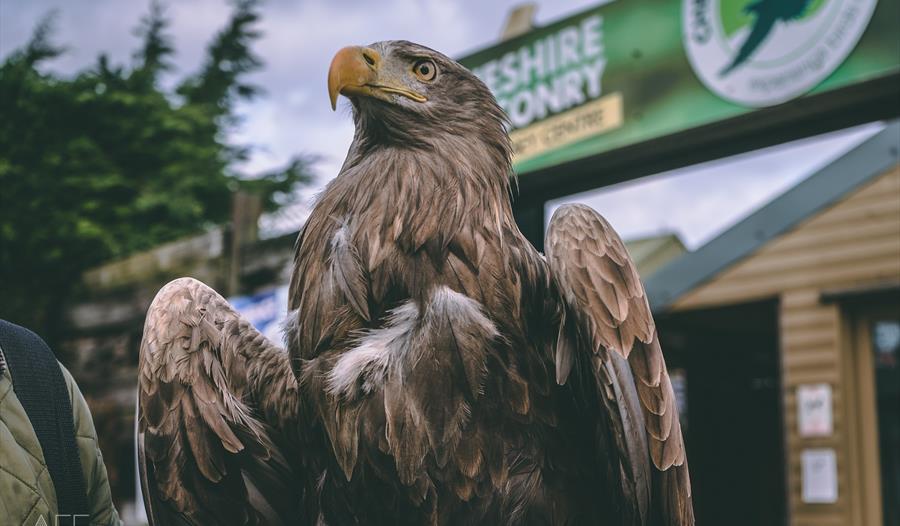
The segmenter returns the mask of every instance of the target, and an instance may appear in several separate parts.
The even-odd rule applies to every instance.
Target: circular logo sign
[[[683,0],[683,34],[685,49],[694,70],[703,83],[716,94],[735,103],[755,107],[773,105],[792,99],[809,91],[838,67],[853,49],[865,30],[878,0]]]

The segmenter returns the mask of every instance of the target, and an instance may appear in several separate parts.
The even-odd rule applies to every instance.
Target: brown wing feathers
[[[275,441],[270,426],[259,419],[269,417],[280,427],[296,423],[299,399],[285,352],[271,344],[247,322],[239,317],[220,296],[197,280],[179,279],[162,288],[148,311],[141,349],[139,397],[140,408],[139,437],[142,477],[148,481],[144,488],[154,524],[277,524],[296,512],[298,484]],[[263,384],[268,389],[265,396],[256,396]]]
[[[625,413],[622,417],[641,418],[645,426],[650,458],[659,472],[654,498],[663,509],[661,514],[670,525],[693,524],[693,518],[685,450],[672,389],[647,299],[635,267],[629,257],[622,241],[605,219],[588,207],[581,205],[569,205],[559,209],[551,220],[546,241],[548,260],[555,279],[567,305],[568,321],[565,314],[557,348],[557,380],[564,384],[574,360],[572,353],[581,352],[565,333],[565,323],[575,323],[586,337],[594,353],[602,360],[610,360],[607,351],[612,351],[626,358],[643,415],[628,415],[628,408],[619,395],[619,411]],[[618,382],[624,381],[620,373]]]

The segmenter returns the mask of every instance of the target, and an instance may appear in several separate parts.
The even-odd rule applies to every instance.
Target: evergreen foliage
[[[298,186],[310,182],[309,158],[299,156],[282,169],[263,174],[239,174],[236,165],[247,157],[248,147],[229,144],[224,140],[227,130],[239,124],[235,106],[259,94],[259,88],[247,82],[247,74],[262,68],[262,61],[252,53],[252,45],[261,35],[254,27],[259,18],[257,0],[238,0],[226,26],[211,41],[201,71],[186,78],[169,93],[161,87],[160,77],[171,70],[170,60],[174,52],[163,7],[154,1],[136,31],[142,42],[129,66],[114,65],[102,54],[94,65],[67,79],[41,70],[41,66],[65,51],[52,41],[54,14],[39,22],[28,45],[8,55],[0,69],[0,317],[31,327],[49,338],[60,325],[60,308],[77,285],[82,271],[103,261],[127,255],[228,221],[232,193],[240,187],[261,194],[268,210],[286,202]]]

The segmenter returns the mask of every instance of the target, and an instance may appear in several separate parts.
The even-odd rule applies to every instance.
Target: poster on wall
[[[830,436],[833,431],[832,400],[832,392],[830,384],[809,384],[797,386],[798,419],[799,433],[801,437],[819,437]]]
[[[837,502],[838,496],[837,467],[835,449],[823,448],[821,449],[811,449],[803,450],[801,455],[802,477],[802,499],[803,503],[824,504]]]

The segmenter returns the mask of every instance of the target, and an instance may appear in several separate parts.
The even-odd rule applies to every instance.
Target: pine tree
[[[228,219],[231,192],[242,187],[261,194],[268,209],[274,208],[310,180],[309,158],[297,157],[283,169],[263,174],[239,174],[234,165],[246,155],[247,147],[224,143],[225,130],[237,124],[235,104],[260,92],[246,81],[246,75],[262,66],[250,47],[261,34],[253,27],[259,18],[256,1],[239,1],[227,25],[211,42],[203,69],[182,82],[176,94],[160,89],[160,77],[169,71],[169,60],[174,51],[167,33],[168,24],[161,4],[154,2],[136,30],[142,41],[130,66],[112,65],[105,55],[70,79],[41,72],[39,66],[64,51],[52,42],[53,16],[44,17],[27,45],[10,55],[0,66],[0,182],[0,317],[34,328],[52,339],[59,325],[61,308],[80,280],[81,273],[90,266],[196,232]]]
[[[171,40],[165,32],[169,22],[165,17],[163,5],[157,0],[151,0],[149,13],[142,18],[140,24],[133,33],[142,39],[142,46],[134,54],[136,65],[132,75],[136,80],[140,78],[153,84],[157,81],[160,74],[171,70],[171,65],[167,60],[174,52]]]

